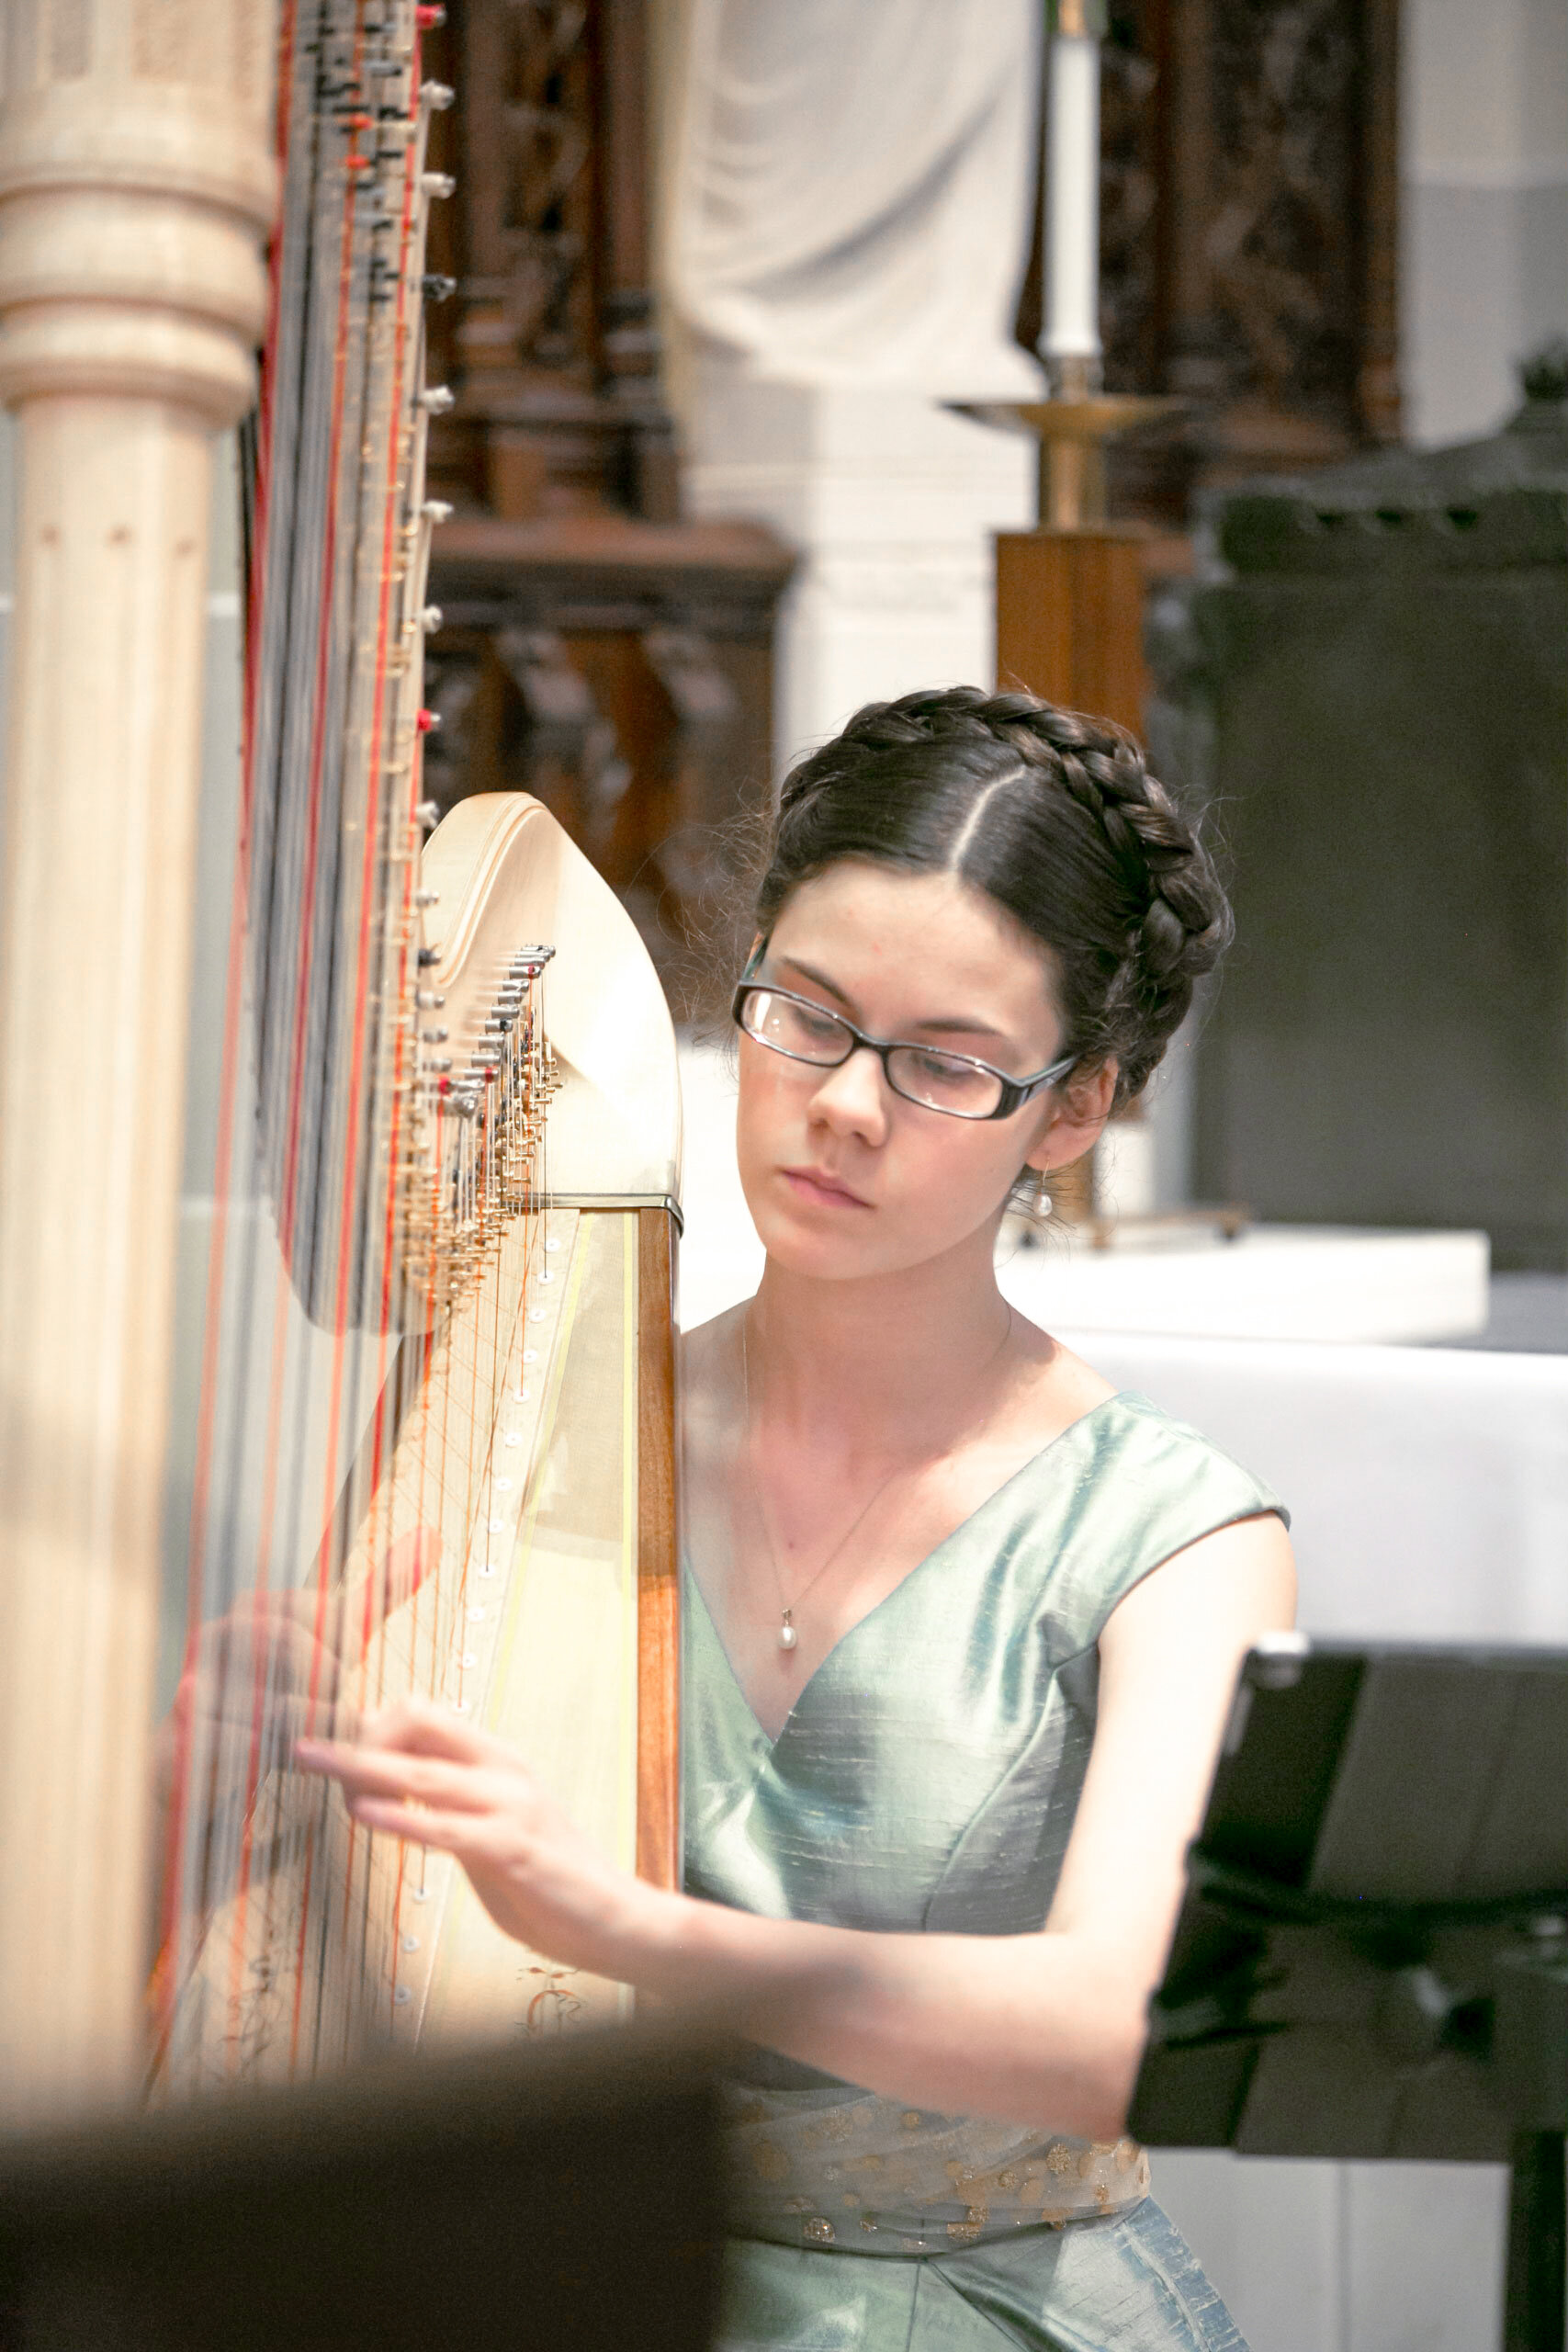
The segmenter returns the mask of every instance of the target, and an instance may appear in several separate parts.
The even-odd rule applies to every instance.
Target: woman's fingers
[[[448,1758],[456,1762],[490,1765],[504,1770],[518,1771],[525,1770],[516,1751],[509,1744],[466,1723],[449,1709],[432,1701],[410,1698],[398,1701],[366,1716],[362,1735],[367,1746]]]
[[[354,1796],[348,1799],[348,1809],[353,1818],[364,1826],[435,1849],[460,1853],[467,1841],[463,1824],[467,1816],[445,1815],[399,1803],[389,1798]]]
[[[304,1740],[296,1744],[294,1759],[302,1770],[338,1779],[350,1799],[386,1798],[403,1804],[410,1801],[439,1810],[475,1815],[493,1809],[498,1797],[491,1777],[470,1762],[456,1762],[383,1747],[376,1744],[355,1746],[340,1742]]]

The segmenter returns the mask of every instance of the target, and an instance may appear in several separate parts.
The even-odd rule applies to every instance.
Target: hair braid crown
[[[948,817],[945,838],[962,841],[960,866],[1052,948],[1063,978],[1064,1015],[1083,1061],[1117,1060],[1120,1101],[1140,1091],[1188,1009],[1194,981],[1215,967],[1232,935],[1231,911],[1213,863],[1195,828],[1156,776],[1128,731],[1016,690],[990,694],[970,686],[923,690],[861,708],[838,737],[795,766],[781,788],[778,832],[758,912],[775,914],[791,888],[839,855],[885,856],[906,869],[948,862],[933,850]],[[994,830],[976,853],[967,820],[980,792],[1010,782],[996,753],[1017,762],[1028,821]]]

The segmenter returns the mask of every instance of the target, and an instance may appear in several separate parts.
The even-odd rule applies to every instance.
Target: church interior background
[[[1568,13],[1544,0],[1111,0],[1101,44],[1099,288],[1104,390],[1151,402],[1109,453],[1103,540],[1136,575],[1133,647],[1111,689],[1176,779],[1201,797],[1237,879],[1236,965],[1134,1121],[1120,1125],[1045,1239],[1006,1234],[1008,1292],[1115,1379],[1201,1424],[1292,1500],[1311,1632],[1568,1642],[1568,711],[1563,705],[1568,476]],[[686,1023],[685,1321],[701,1321],[750,1288],[759,1259],[733,1170],[710,951],[745,826],[785,766],[868,698],[998,673],[997,548],[1038,524],[1039,445],[997,417],[1041,397],[1041,8],[1032,0],[450,0],[433,67],[459,95],[438,126],[457,186],[432,265],[453,280],[429,374],[457,392],[433,441],[433,484],[456,510],[434,556],[428,782],[443,807],[477,789],[526,788],[557,812],[633,910]],[[1332,2165],[1169,2153],[1156,2183],[1259,2352],[1474,2352],[1496,2340],[1505,2187],[1492,2167]],[[209,601],[204,871],[226,871],[239,720],[240,552],[236,529],[216,544]],[[202,988],[193,1010],[183,1247],[198,1260],[220,1042]],[[1517,806],[1512,865],[1480,855],[1476,809]],[[1378,863],[1416,842],[1419,908],[1391,904]],[[197,957],[222,959],[226,906],[211,889]],[[1021,683],[1071,700],[1049,648]]]

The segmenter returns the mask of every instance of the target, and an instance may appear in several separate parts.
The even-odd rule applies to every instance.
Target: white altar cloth
[[[1119,1386],[1136,1388],[1197,1428],[1275,1487],[1291,1509],[1301,1577],[1301,1623],[1324,1635],[1568,1644],[1568,1356],[1416,1348],[1225,1340],[1078,1330],[1058,1334]]]

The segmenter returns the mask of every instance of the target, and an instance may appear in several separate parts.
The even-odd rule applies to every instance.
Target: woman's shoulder
[[[1172,1557],[1224,1528],[1274,1512],[1288,1525],[1286,1507],[1268,1484],[1208,1438],[1137,1392],[1115,1391],[1099,1402],[1038,1458],[1039,1485],[1034,1496],[1022,1492],[1017,1531],[1022,1553],[1034,1555],[1042,1606],[1071,1649],[1095,1643],[1112,1610],[1145,1577]]]
[[[1150,1496],[1185,1506],[1194,1496],[1235,1517],[1273,1511],[1289,1522],[1288,1510],[1269,1483],[1197,1428],[1166,1411],[1156,1401],[1136,1390],[1113,1391],[1097,1413],[1097,1451],[1100,1465],[1121,1484],[1132,1481]]]
[[[1175,1417],[1142,1392],[1118,1389],[1091,1364],[1059,1341],[1048,1340],[1049,1425],[1086,1457],[1080,1468],[1083,1484],[1117,1508],[1137,1499],[1145,1506],[1163,1498],[1180,1510],[1198,1498],[1235,1516],[1275,1510],[1289,1520],[1278,1495],[1262,1480],[1195,1427]]]

